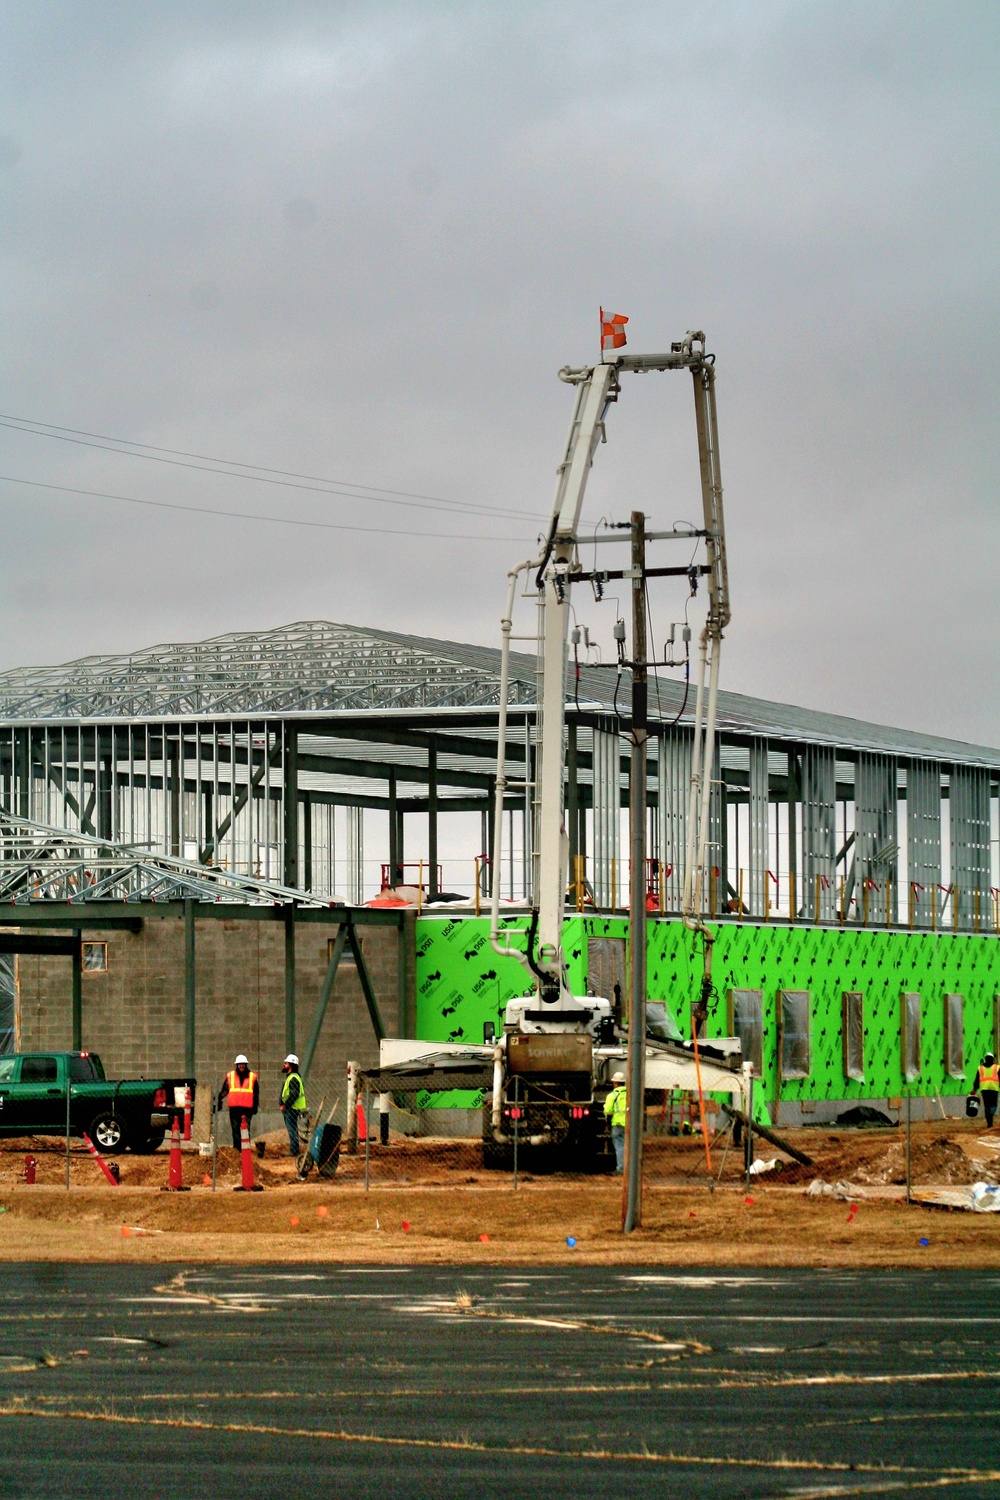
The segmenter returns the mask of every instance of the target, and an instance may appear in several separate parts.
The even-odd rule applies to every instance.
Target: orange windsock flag
[[[602,353],[623,347],[627,343],[624,326],[629,320],[627,316],[619,314],[608,316],[601,307],[600,312]]]

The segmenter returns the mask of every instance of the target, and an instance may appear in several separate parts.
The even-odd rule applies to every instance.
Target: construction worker
[[[973,1092],[979,1092],[982,1100],[987,1129],[992,1127],[1000,1093],[1000,1070],[992,1052],[987,1052],[978,1070]]]
[[[228,1104],[233,1144],[236,1149],[241,1148],[241,1119],[246,1116],[248,1124],[259,1108],[259,1076],[251,1070],[246,1055],[240,1054],[235,1057],[233,1070],[227,1073],[218,1097],[217,1108],[222,1109],[224,1102]]]
[[[616,1175],[622,1175],[624,1165],[627,1106],[627,1092],[625,1082],[625,1073],[619,1069],[613,1073],[612,1082],[614,1086],[605,1099],[604,1112],[611,1120],[611,1135],[616,1157]]]
[[[301,1150],[299,1131],[300,1121],[307,1109],[304,1084],[299,1071],[299,1059],[293,1052],[286,1056],[281,1069],[284,1076],[280,1096],[280,1107],[288,1135],[291,1156],[298,1158]]]

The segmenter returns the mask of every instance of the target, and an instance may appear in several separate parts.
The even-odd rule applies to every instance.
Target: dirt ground
[[[509,1173],[483,1172],[476,1144],[456,1141],[394,1142],[385,1150],[369,1149],[370,1192],[364,1192],[364,1155],[342,1158],[336,1177],[296,1182],[296,1166],[274,1136],[254,1164],[261,1194],[236,1194],[241,1173],[238,1152],[219,1150],[216,1192],[211,1189],[211,1161],[189,1148],[182,1158],[186,1193],[167,1193],[168,1155],[118,1157],[122,1186],[112,1188],[82,1145],[72,1144],[70,1192],[65,1192],[65,1147],[55,1140],[10,1141],[0,1153],[0,1260],[207,1262],[559,1263],[858,1267],[863,1266],[1000,1266],[1000,1215],[936,1211],[904,1202],[905,1160],[902,1132],[887,1129],[787,1131],[782,1136],[814,1160],[805,1168],[761,1140],[756,1156],[779,1165],[755,1177],[746,1195],[741,1151],[715,1149],[710,1183],[703,1143],[694,1137],[657,1140],[648,1150],[642,1230],[621,1236],[621,1184],[616,1179],[523,1172],[516,1193]],[[1000,1129],[987,1134],[979,1121],[922,1121],[911,1130],[912,1183],[941,1185],[1000,1180]],[[26,1153],[36,1158],[36,1185],[24,1184]],[[845,1196],[836,1197],[815,1188],[817,1178]]]

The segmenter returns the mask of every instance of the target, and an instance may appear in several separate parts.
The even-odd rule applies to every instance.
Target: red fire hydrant
[[[24,1168],[24,1180],[27,1185],[33,1185],[36,1181],[36,1169],[37,1165],[36,1158],[30,1154],[25,1157]]]

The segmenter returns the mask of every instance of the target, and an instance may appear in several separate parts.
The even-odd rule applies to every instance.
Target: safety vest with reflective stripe
[[[988,1091],[1000,1092],[1000,1065],[994,1064],[989,1067],[981,1065],[979,1069],[979,1089]]]
[[[608,1095],[605,1101],[604,1110],[605,1114],[610,1116],[612,1126],[622,1126],[626,1125],[627,1093],[626,1085],[618,1085]]]
[[[228,1085],[227,1104],[230,1109],[252,1108],[254,1104],[254,1089],[258,1076],[250,1070],[245,1081],[241,1080],[236,1071],[232,1070],[228,1075]]]
[[[304,1085],[299,1072],[291,1072],[286,1078],[282,1088],[280,1100],[282,1107],[288,1107],[288,1097],[289,1087],[293,1079],[297,1082],[299,1091],[297,1096],[290,1106],[293,1111],[306,1111],[306,1105]]]

